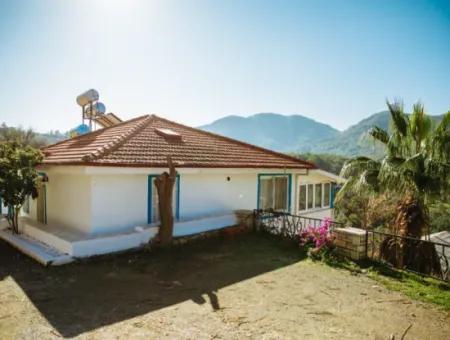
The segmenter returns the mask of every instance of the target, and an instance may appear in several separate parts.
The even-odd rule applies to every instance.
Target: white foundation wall
[[[48,173],[49,180],[46,184],[46,200],[47,224],[58,225],[64,228],[74,229],[85,233],[89,233],[91,224],[91,176],[75,174],[70,174]],[[36,201],[35,200],[29,214],[36,220]]]
[[[139,225],[143,225],[147,224],[147,208],[148,192],[147,185],[148,175],[132,175],[124,174],[122,175],[96,175],[92,176],[92,226],[91,233],[98,234],[113,232],[129,229]]]
[[[225,171],[220,174],[181,174],[180,179],[180,220],[186,220],[201,217],[229,213],[239,209],[255,209],[257,204],[257,173],[228,173]],[[229,182],[226,178],[229,177]]]
[[[322,219],[329,218],[333,219],[333,209],[321,209],[319,210],[307,212],[304,213],[300,212],[300,215],[303,216],[318,219]]]

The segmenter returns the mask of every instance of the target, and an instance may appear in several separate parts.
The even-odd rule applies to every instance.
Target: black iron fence
[[[292,239],[296,239],[301,232],[310,226],[314,228],[320,227],[325,220],[298,215],[270,210],[254,210],[254,219],[256,228],[274,234]],[[329,221],[329,230],[331,231],[337,227],[345,227],[342,223],[331,221]]]
[[[367,231],[365,239],[365,250],[366,258],[370,260],[388,265],[399,269],[411,271],[419,274],[431,276],[446,281],[450,281],[450,245],[443,243],[403,236],[377,231]],[[255,210],[253,215],[255,227],[258,229],[287,238],[296,240],[301,232],[310,226],[314,228],[320,227],[325,220],[269,210]],[[329,229],[331,233],[336,228],[345,228],[344,224],[339,222],[329,221]]]
[[[410,271],[424,275],[435,277],[442,280],[450,281],[450,245],[417,238],[408,237],[376,231],[367,232],[367,257],[371,260],[388,264],[396,268]]]

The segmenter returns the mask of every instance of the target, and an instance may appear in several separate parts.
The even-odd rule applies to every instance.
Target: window
[[[321,208],[322,206],[322,185],[321,183],[319,184],[315,184],[315,208]]]
[[[323,206],[326,207],[330,206],[331,187],[331,184],[329,183],[324,183],[324,190],[323,188],[324,193]]]
[[[307,186],[305,185],[300,185],[299,190],[299,210],[302,211],[306,210],[307,194]]]
[[[315,184],[302,184],[299,186],[298,201],[298,210],[303,211],[328,207],[330,206],[331,183],[317,183]]]
[[[307,194],[308,200],[307,209],[313,209],[314,199],[314,190],[313,192],[314,185],[312,184],[308,184],[308,196]]]
[[[148,223],[156,223],[160,221],[159,206],[159,199],[155,183],[156,175],[149,175],[149,200]],[[177,176],[172,197],[172,206],[175,220],[179,218],[179,176]]]
[[[288,176],[282,175],[260,175],[259,182],[259,192],[258,205],[259,209],[267,210],[271,209],[279,211],[288,211],[289,192],[288,188],[289,184]]]

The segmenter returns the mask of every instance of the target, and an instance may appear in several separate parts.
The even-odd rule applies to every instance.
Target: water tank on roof
[[[89,126],[85,124],[81,124],[75,128],[71,130],[70,130],[69,134],[70,138],[71,138],[88,133],[90,132],[90,128]]]
[[[84,112],[85,112],[85,117],[88,118],[94,118],[101,115],[105,114],[106,110],[106,108],[104,104],[100,102],[99,102],[92,104],[92,112],[91,110],[91,106],[89,105],[87,105]]]
[[[99,99],[99,94],[95,89],[91,89],[79,95],[76,99],[77,103],[81,106],[84,106]]]

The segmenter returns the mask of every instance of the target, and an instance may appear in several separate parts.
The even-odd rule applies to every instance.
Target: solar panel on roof
[[[109,113],[105,115],[99,117],[94,120],[96,123],[100,125],[104,128],[112,126],[118,124],[122,122],[122,120],[114,114],[113,113]]]

